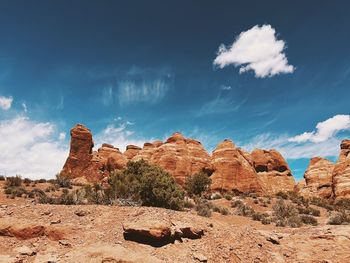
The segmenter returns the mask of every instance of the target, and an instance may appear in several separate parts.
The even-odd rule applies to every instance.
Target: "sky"
[[[62,167],[68,155],[70,138],[69,131],[77,122],[90,128],[93,134],[96,148],[103,142],[112,143],[123,151],[127,144],[143,145],[146,141],[168,138],[175,131],[181,131],[185,136],[200,140],[210,153],[222,139],[229,138],[238,146],[250,151],[259,148],[279,150],[288,162],[296,179],[300,181],[311,157],[322,156],[336,162],[341,139],[350,138],[350,33],[349,1],[226,1],[183,0],[113,1],[48,1],[0,0],[0,174],[37,178],[52,178]]]

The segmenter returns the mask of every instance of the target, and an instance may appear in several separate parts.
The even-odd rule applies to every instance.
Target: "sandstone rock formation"
[[[92,149],[94,145],[91,131],[87,128],[81,124],[77,124],[76,126],[71,129],[70,133],[71,137],[70,148],[70,152],[65,164],[61,172],[61,175],[71,178],[84,177],[90,180],[99,180],[102,178],[102,174],[100,171],[100,165],[97,161],[93,160],[93,156]]]
[[[330,161],[326,159],[319,157],[315,157],[311,159],[307,169],[304,174],[304,178],[303,182],[298,182],[298,189],[300,194],[306,197],[313,197],[330,198],[332,195],[332,175],[334,167],[334,164]]]
[[[251,154],[253,162],[253,165],[258,176],[259,181],[262,187],[265,194],[275,194],[280,191],[293,191],[294,189],[295,182],[290,169],[287,163],[280,153],[274,149],[268,150],[255,149]]]
[[[341,143],[340,147],[341,149],[338,161],[335,164],[332,176],[333,182],[333,191],[334,197],[339,198],[350,198],[350,140],[343,140]]]
[[[205,150],[201,143],[192,139],[186,139],[182,134],[177,132],[170,137],[163,143],[158,141],[151,143],[145,143],[143,149],[132,159],[135,160],[143,159],[151,163],[158,165],[171,174],[180,185],[184,184],[186,177],[203,169],[210,169],[210,156]]]
[[[130,160],[140,152],[143,149],[139,147],[134,145],[127,145],[126,149],[127,150],[123,153],[125,157],[129,160]]]
[[[86,178],[89,182],[101,181],[103,177],[108,176],[111,171],[124,168],[127,162],[127,158],[116,148],[109,144],[104,144],[99,148],[97,152],[93,152],[92,149],[94,145],[91,130],[80,124],[78,124],[71,129],[71,135],[70,152],[65,164],[60,174],[73,179],[80,177]]]
[[[258,180],[258,176],[254,169],[250,159],[246,157],[248,154],[235,146],[231,140],[225,140],[219,144],[213,152],[212,157],[212,163],[214,172],[211,177],[212,181],[212,186],[210,187],[214,190],[231,190],[235,189],[244,192],[262,192],[262,188]]]

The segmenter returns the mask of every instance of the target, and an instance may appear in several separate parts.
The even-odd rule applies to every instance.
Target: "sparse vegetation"
[[[212,206],[210,202],[204,199],[200,199],[197,203],[196,208],[197,214],[204,217],[211,217],[212,213]]]
[[[273,207],[274,222],[275,221],[276,222],[276,226],[282,226],[299,227],[303,224],[298,214],[298,210],[296,209],[294,205],[286,203],[283,199],[279,199]]]
[[[6,180],[5,187],[18,187],[22,185],[22,180],[20,176],[16,175],[15,177],[7,177]]]
[[[214,193],[210,196],[211,201],[212,200],[222,199],[224,197],[218,192]]]
[[[71,186],[71,184],[70,179],[60,174],[57,174],[56,176],[56,180],[52,181],[50,181],[62,188],[70,188]]]
[[[317,219],[311,215],[302,215],[300,216],[302,223],[311,225],[315,226],[318,225]]]
[[[229,210],[225,207],[216,205],[213,205],[212,208],[213,211],[216,212],[217,212],[223,215],[227,215],[229,214]]]
[[[0,181],[5,181],[6,180],[5,176],[1,175],[0,176]]]
[[[211,180],[208,175],[208,174],[202,171],[196,173],[191,176],[187,177],[185,183],[185,187],[184,187],[186,191],[190,196],[194,195],[201,196],[204,192],[208,190],[211,184]]]
[[[329,219],[328,224],[335,225],[350,224],[350,214],[344,210],[337,212]]]

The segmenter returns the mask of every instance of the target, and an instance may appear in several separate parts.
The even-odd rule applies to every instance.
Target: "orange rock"
[[[280,153],[274,149],[268,150],[255,149],[251,154],[254,165],[255,170],[257,173],[259,181],[263,189],[266,194],[275,194],[280,191],[293,191],[294,189],[295,182],[287,163]]]
[[[167,139],[165,143],[158,141],[151,143],[145,143],[143,149],[132,159],[135,160],[143,159],[151,163],[158,165],[171,174],[180,185],[183,185],[187,176],[191,175],[201,170],[210,167],[210,156],[205,150],[201,143],[192,139],[186,139],[182,134],[177,132]]]
[[[298,188],[300,194],[306,197],[313,197],[330,198],[332,195],[332,175],[334,167],[334,164],[330,161],[326,159],[319,157],[315,157],[311,159],[308,167],[304,174],[304,179],[305,185],[298,184],[299,190]]]
[[[139,153],[139,152],[143,149],[139,147],[134,145],[127,145],[126,149],[127,150],[123,153],[125,157],[129,160],[130,160]]]
[[[333,184],[333,193],[336,198],[350,198],[350,140],[343,140],[341,143],[340,147],[341,149],[340,154],[338,160],[335,165],[334,168],[332,176]]]
[[[236,147],[231,140],[225,140],[218,145],[212,154],[212,163],[214,172],[211,177],[212,181],[211,189],[216,190],[231,190],[235,189],[244,192],[262,192],[262,188],[259,183],[257,175],[250,161],[247,157],[247,153]]]

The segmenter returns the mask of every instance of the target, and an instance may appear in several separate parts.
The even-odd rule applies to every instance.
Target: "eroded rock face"
[[[109,144],[104,144],[99,148],[97,152],[93,152],[92,149],[94,145],[91,130],[80,124],[78,124],[71,129],[71,135],[70,152],[65,164],[60,174],[73,179],[81,177],[86,178],[86,180],[90,182],[101,181],[104,177],[108,176],[111,171],[124,168],[127,162],[127,158],[119,151],[119,149]]]
[[[257,174],[255,171],[249,158],[249,154],[236,147],[231,140],[225,140],[218,145],[212,154],[212,163],[214,172],[211,177],[212,181],[211,189],[216,190],[231,190],[235,189],[244,192],[262,192],[262,188],[258,180]]]
[[[330,161],[326,159],[320,157],[316,157],[311,159],[307,169],[304,174],[304,185],[300,184],[298,189],[300,194],[306,197],[313,197],[330,198],[332,195],[332,175],[334,167],[334,164]]]
[[[350,198],[350,140],[343,140],[341,143],[340,147],[341,149],[338,161],[335,164],[332,176],[333,184],[333,193],[336,198]]]
[[[170,137],[163,143],[159,141],[151,143],[145,143],[143,148],[137,155],[133,157],[133,160],[143,159],[149,162],[160,166],[172,175],[177,183],[183,185],[187,176],[191,175],[203,169],[210,169],[210,156],[205,150],[201,143],[192,139],[186,139],[182,134],[177,132]]]
[[[84,177],[88,180],[98,180],[102,178],[102,173],[100,173],[100,165],[97,161],[93,160],[93,156],[92,149],[94,145],[91,131],[87,128],[81,124],[77,124],[76,126],[72,128],[70,132],[71,136],[70,148],[70,152],[65,164],[61,172],[61,175],[71,178]]]
[[[295,182],[290,169],[286,161],[278,151],[274,150],[267,150],[255,149],[251,154],[254,168],[258,176],[259,181],[263,189],[265,194],[275,194],[280,191],[294,191]]]
[[[140,152],[143,149],[139,147],[134,145],[127,145],[126,149],[127,150],[123,153],[125,157],[129,160],[130,160]]]

